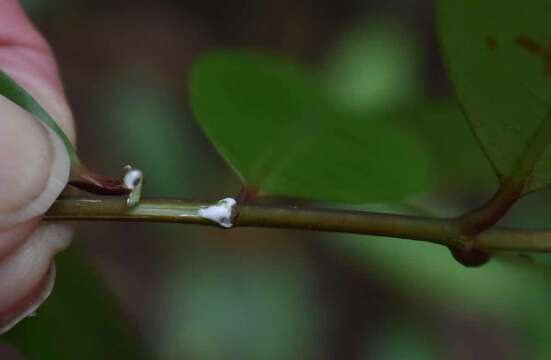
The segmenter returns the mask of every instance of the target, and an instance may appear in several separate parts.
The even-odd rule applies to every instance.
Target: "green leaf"
[[[339,106],[351,111],[360,112],[368,118],[376,116],[399,124],[422,142],[431,158],[431,183],[448,192],[455,190],[478,188],[482,185],[491,188],[495,185],[491,170],[459,107],[452,101],[421,100],[422,88],[420,52],[413,36],[400,27],[388,21],[382,21],[375,19],[344,32],[328,55],[323,76],[328,92]]]
[[[57,280],[55,290],[47,301],[39,308],[37,317],[25,319],[5,336],[28,360],[101,359],[150,359],[137,337],[133,335],[128,324],[121,315],[121,310],[96,274],[91,271],[74,252],[66,252],[57,257]]]
[[[400,127],[383,119],[372,119],[364,115],[347,113],[336,109],[310,73],[282,59],[244,51],[220,51],[205,55],[193,66],[190,77],[191,105],[199,123],[220,152],[239,172],[248,186],[265,194],[291,196],[338,202],[361,203],[380,201],[394,201],[423,190],[426,185],[428,161],[420,145],[409,137]]]
[[[451,78],[473,129],[502,182],[512,182],[523,186],[523,193],[543,189],[551,184],[551,150],[547,147],[551,139],[551,118],[550,114],[551,94],[551,59],[550,44],[551,30],[549,26],[550,4],[548,0],[533,0],[521,4],[512,1],[438,0],[437,12],[441,42]]]
[[[453,101],[421,101],[417,103],[398,107],[384,112],[378,115],[397,122],[414,137],[418,138],[424,146],[431,159],[431,182],[449,193],[459,189],[467,190],[472,193],[473,189],[492,188],[495,184],[491,169],[484,157],[459,107]]]

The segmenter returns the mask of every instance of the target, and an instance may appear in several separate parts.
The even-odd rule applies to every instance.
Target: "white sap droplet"
[[[138,186],[140,182],[141,182],[143,177],[143,173],[140,170],[136,169],[130,169],[124,176],[124,183],[127,188],[131,190]]]
[[[216,223],[225,228],[229,228],[233,227],[232,221],[232,217],[233,209],[237,202],[232,198],[226,198],[219,201],[217,205],[210,206],[199,210],[199,215],[204,218],[212,221]]]

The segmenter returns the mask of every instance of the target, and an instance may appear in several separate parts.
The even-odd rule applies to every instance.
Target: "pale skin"
[[[46,225],[41,222],[41,217],[66,185],[69,168],[68,158],[62,147],[56,146],[51,133],[28,113],[19,108],[4,97],[0,96],[0,333],[7,331],[28,314],[34,311],[50,292],[53,284],[53,256],[70,244],[70,230],[63,225]],[[65,98],[52,52],[45,40],[31,23],[17,0],[0,0],[0,68],[27,90],[55,119],[71,140],[76,140],[72,116]]]

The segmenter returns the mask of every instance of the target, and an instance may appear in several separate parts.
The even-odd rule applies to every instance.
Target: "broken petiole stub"
[[[143,181],[143,174],[141,170],[133,168],[129,165],[124,167],[124,173],[122,178],[114,179],[101,176],[94,173],[86,168],[81,167],[78,175],[70,180],[69,184],[84,191],[98,195],[109,196],[127,196],[127,207],[134,207],[139,204],[141,197],[141,193]]]

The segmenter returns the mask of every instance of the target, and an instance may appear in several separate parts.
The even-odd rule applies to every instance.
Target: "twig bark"
[[[333,209],[329,209],[252,205],[241,204],[236,206],[233,218],[233,227],[255,227],[282,228],[372,235],[425,241],[451,247],[461,246],[462,236],[461,224],[457,218],[438,218]],[[45,216],[46,221],[66,221],[70,220],[87,221],[156,222],[165,222],[219,226],[214,222],[201,216],[199,211],[217,203],[186,200],[162,199],[142,199],[138,205],[132,208],[128,207],[124,198],[107,198],[98,199],[59,199]],[[474,249],[484,251],[528,251],[551,252],[551,231],[539,230],[529,230],[495,227],[482,232],[475,237]]]

